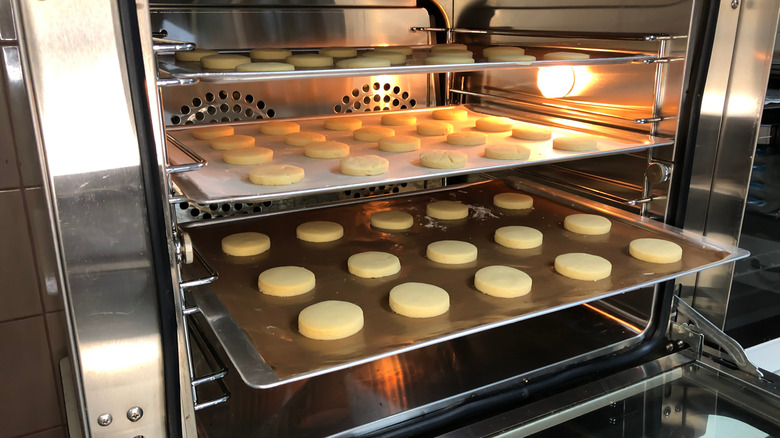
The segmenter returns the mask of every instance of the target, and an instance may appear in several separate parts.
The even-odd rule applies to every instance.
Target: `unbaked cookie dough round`
[[[293,65],[297,68],[325,68],[333,66],[333,57],[317,54],[295,54],[285,58],[285,62]]]
[[[520,145],[508,143],[500,143],[498,144],[492,144],[485,147],[484,152],[484,156],[489,159],[508,160],[524,160],[530,158],[530,150],[526,147]]]
[[[341,60],[336,62],[336,67],[341,69],[350,68],[362,68],[385,67],[389,67],[391,64],[390,60],[378,57],[373,57],[364,56],[360,57]]]
[[[417,134],[425,136],[434,136],[447,135],[453,132],[454,128],[452,124],[446,122],[438,121],[422,121],[417,124]]]
[[[353,132],[353,138],[358,141],[371,142],[377,142],[383,137],[387,137],[395,135],[395,131],[391,128],[383,126],[370,126],[357,129]]]
[[[388,114],[382,115],[381,120],[381,125],[392,126],[414,126],[417,122],[417,117],[413,115],[407,114],[397,113],[395,114]]]
[[[475,146],[484,144],[487,142],[487,138],[485,134],[479,132],[469,131],[460,131],[451,133],[447,137],[447,143],[454,145],[461,146]]]
[[[378,148],[383,151],[390,152],[406,152],[419,150],[421,143],[419,138],[411,135],[395,135],[392,136],[380,138],[378,142]]]
[[[232,54],[217,54],[202,57],[200,60],[202,66],[209,69],[228,70],[234,70],[237,65],[250,63],[251,59],[247,56]]]
[[[576,60],[589,59],[591,55],[577,52],[551,52],[543,55],[543,60]]]
[[[235,165],[257,165],[269,162],[273,157],[273,150],[262,147],[251,147],[224,151],[223,156],[224,163]]]
[[[523,48],[511,46],[493,46],[484,49],[482,53],[485,58],[498,55],[504,55],[508,54],[513,55],[524,55],[525,51]]]
[[[439,150],[431,150],[420,153],[420,163],[423,167],[438,169],[455,169],[465,167],[467,160],[467,155],[464,153],[459,151]]]
[[[464,121],[468,119],[468,111],[464,109],[458,108],[452,108],[448,109],[443,109],[435,110],[431,113],[433,118],[439,120],[445,120]]]
[[[300,126],[298,123],[286,121],[271,121],[262,123],[258,127],[259,132],[265,135],[284,135],[299,132],[300,130]]]
[[[217,137],[210,140],[209,143],[212,149],[224,151],[236,149],[253,147],[255,144],[255,137],[244,135],[229,135],[227,136]]]
[[[467,50],[467,45],[460,43],[449,43],[447,44],[443,44],[433,45],[430,49],[431,53],[436,53],[441,51],[462,50]]]
[[[304,146],[304,155],[311,158],[324,159],[340,158],[348,156],[350,152],[350,148],[346,143],[335,141],[323,141],[319,142],[312,142]]]
[[[533,199],[531,196],[519,193],[504,192],[494,195],[493,202],[495,206],[506,209],[519,210],[532,208],[533,204]]]
[[[364,57],[379,58],[384,59],[390,62],[390,65],[405,65],[407,56],[406,54],[397,52],[389,51],[374,51],[363,55]]]
[[[602,216],[590,214],[573,214],[565,217],[563,224],[564,228],[569,231],[580,234],[591,235],[599,235],[608,233],[611,228],[611,222],[606,218]]]
[[[384,46],[382,47],[376,47],[372,50],[375,52],[384,53],[390,52],[391,53],[399,53],[403,54],[407,56],[413,54],[413,48],[406,46]]]
[[[278,48],[261,48],[257,49],[254,49],[250,51],[249,55],[252,60],[267,61],[274,61],[283,60],[292,55],[292,53],[290,50]]]
[[[333,118],[328,118],[324,120],[323,125],[325,129],[336,131],[353,131],[362,127],[362,122],[359,118],[349,117],[335,117]]]
[[[379,175],[385,173],[389,170],[389,161],[386,159],[377,155],[364,155],[345,158],[340,162],[340,172],[345,175],[354,176],[368,176]]]
[[[528,249],[535,248],[541,245],[543,241],[543,234],[539,231],[533,228],[524,226],[505,226],[496,230],[494,237],[495,241],[500,245],[508,248],[517,249]]]
[[[435,202],[428,203],[426,207],[426,215],[435,219],[450,220],[456,220],[466,218],[468,215],[468,206],[458,201],[433,201]]]
[[[362,309],[358,306],[349,302],[334,300],[327,300],[308,306],[300,312],[298,319],[299,332],[305,337],[316,340],[334,340],[348,337],[357,333],[363,328],[364,318]]]
[[[185,51],[177,52],[173,55],[177,61],[186,62],[199,62],[202,58],[206,56],[217,55],[219,52],[215,50],[203,49],[197,49],[197,48],[190,51]]]
[[[500,54],[487,57],[487,62],[521,62],[530,64],[532,62],[536,60],[535,56],[520,54]]]
[[[558,150],[579,152],[597,150],[597,141],[593,138],[585,136],[568,136],[566,137],[558,137],[553,140],[553,148]]]
[[[261,292],[267,295],[282,297],[290,297],[300,295],[311,291],[315,286],[315,274],[305,268],[296,266],[281,266],[264,270],[258,277],[258,287]]]
[[[552,134],[551,130],[546,128],[533,126],[516,126],[512,128],[512,136],[519,139],[531,141],[541,141],[550,139]]]
[[[393,275],[400,272],[401,266],[399,258],[392,254],[386,252],[374,251],[367,251],[350,256],[347,262],[349,272],[354,275],[363,278],[378,278]]]
[[[219,137],[229,136],[234,134],[234,129],[232,126],[216,125],[214,126],[201,127],[191,130],[192,134],[195,138],[204,140],[208,140],[213,139]]]
[[[251,63],[241,64],[236,66],[235,69],[238,72],[262,72],[285,71],[290,71],[294,70],[294,66],[290,64],[278,62],[249,62]]]
[[[322,134],[315,132],[310,132],[303,131],[287,134],[285,137],[285,143],[292,146],[297,146],[302,147],[307,145],[310,143],[320,141],[326,141],[326,136]]]
[[[305,174],[303,169],[296,166],[285,164],[262,164],[250,170],[249,175],[250,182],[257,185],[273,186],[288,185],[299,182],[304,178]]]
[[[443,264],[461,264],[471,262],[477,259],[478,250],[476,246],[468,242],[453,240],[443,240],[431,243],[427,246],[426,253],[427,258],[435,262]]]
[[[311,221],[300,224],[296,229],[296,237],[301,240],[308,242],[317,243],[331,242],[342,238],[344,234],[343,227],[338,223],[330,221]]]
[[[270,249],[270,238],[264,234],[256,232],[243,232],[230,235],[222,239],[221,244],[221,248],[224,253],[233,256],[244,257],[258,255]]]
[[[357,56],[357,49],[350,47],[326,47],[319,49],[318,54],[334,58],[349,58]]]
[[[476,129],[485,132],[503,132],[510,131],[516,123],[514,120],[506,117],[500,117],[491,116],[476,120],[475,125]]]
[[[522,296],[527,294],[531,291],[532,285],[532,279],[524,272],[512,267],[500,265],[495,265],[482,268],[475,273],[474,284],[479,291],[488,295],[500,298],[513,298]]]
[[[612,265],[609,261],[601,257],[585,253],[568,253],[560,255],[555,258],[554,265],[555,270],[562,275],[573,279],[594,281],[606,278],[611,274]]]
[[[442,55],[432,56],[424,59],[424,64],[429,65],[459,64],[470,64],[475,62],[473,58],[462,56],[454,55],[446,55]]]
[[[629,253],[633,257],[646,262],[663,264],[676,262],[682,259],[682,248],[675,243],[666,240],[651,238],[641,238],[630,241],[629,248]]]
[[[389,295],[389,304],[391,309],[395,312],[406,317],[417,318],[425,318],[437,316],[447,312],[450,305],[450,301],[448,293],[443,289],[437,286],[425,283],[413,282],[406,282],[398,285],[392,288]]]
[[[410,228],[414,225],[414,220],[413,216],[405,212],[389,210],[375,213],[370,216],[370,223],[372,227],[391,230],[402,230]]]

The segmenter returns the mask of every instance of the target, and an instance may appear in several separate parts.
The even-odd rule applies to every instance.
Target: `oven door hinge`
[[[728,354],[738,369],[750,375],[760,379],[764,379],[764,375],[755,365],[751,363],[745,351],[740,344],[722,331],[679,297],[675,294],[673,305],[679,315],[686,317],[690,321],[686,323],[674,322],[670,325],[668,336],[676,342],[683,342],[689,345],[698,358],[702,355],[705,340],[716,345]]]

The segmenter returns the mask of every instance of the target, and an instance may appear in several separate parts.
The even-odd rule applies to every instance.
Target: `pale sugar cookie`
[[[249,63],[252,61],[249,57],[235,54],[217,54],[202,57],[200,60],[201,64],[204,68],[222,70],[234,70],[237,65]]]
[[[283,297],[288,297],[300,295],[311,291],[315,286],[315,274],[305,268],[296,266],[282,266],[265,270],[258,276],[258,287],[261,292],[267,295]]]
[[[345,175],[354,176],[368,176],[379,175],[387,172],[389,168],[389,161],[382,157],[375,155],[364,155],[345,158],[340,162],[340,172]]]
[[[363,310],[358,306],[349,302],[334,300],[327,300],[309,306],[302,310],[298,317],[298,324],[299,332],[305,337],[316,340],[333,340],[345,338],[356,334],[363,328],[364,322]]]
[[[367,251],[350,256],[347,262],[349,272],[354,275],[363,278],[378,278],[393,275],[399,272],[401,268],[400,260],[394,255],[389,253],[376,251]]]
[[[293,65],[297,68],[309,69],[316,68],[327,68],[333,66],[333,57],[317,54],[295,54],[285,58],[285,62]]]
[[[336,131],[353,131],[362,127],[362,122],[360,119],[352,117],[335,117],[333,118],[328,118],[324,120],[323,125],[325,129]]]
[[[378,57],[374,57],[362,56],[362,57],[346,59],[336,62],[336,67],[341,69],[350,68],[362,68],[385,67],[389,67],[391,64],[390,60]]]
[[[234,134],[234,129],[232,126],[217,125],[213,126],[201,127],[191,130],[193,137],[198,139],[209,140],[214,138],[232,135]]]
[[[611,222],[606,218],[602,216],[590,214],[571,214],[573,215],[566,216],[563,223],[564,228],[575,233],[589,235],[599,235],[608,233],[611,228]]]
[[[380,138],[378,142],[378,148],[383,151],[390,152],[406,152],[418,150],[420,149],[420,139],[414,136],[406,135],[396,135]]]
[[[420,163],[423,167],[438,169],[455,169],[465,167],[467,160],[467,155],[464,153],[459,151],[439,150],[431,150],[420,153]]]
[[[518,193],[505,192],[494,195],[493,202],[495,206],[506,209],[519,210],[532,208],[533,204],[533,198],[527,195]]]
[[[530,154],[530,150],[526,147],[520,145],[508,143],[500,143],[486,146],[484,150],[484,155],[486,158],[503,160],[524,160],[529,158]]]
[[[217,55],[219,52],[215,50],[203,49],[197,49],[197,48],[190,51],[185,51],[177,52],[173,55],[177,61],[186,62],[199,62],[202,58],[206,56]]]
[[[317,243],[331,242],[339,239],[343,237],[344,233],[343,227],[338,223],[330,221],[310,221],[299,225],[296,229],[296,237],[301,240],[308,242]]]
[[[265,135],[284,135],[292,133],[300,132],[300,126],[298,123],[286,121],[271,121],[262,123],[258,127],[258,131]]]
[[[357,49],[350,47],[327,47],[319,49],[319,54],[322,55],[334,58],[349,58],[357,56]]]
[[[555,270],[562,275],[573,279],[595,281],[608,277],[611,273],[612,266],[610,262],[602,257],[584,253],[568,253],[560,255],[555,258],[554,265]]]
[[[320,142],[312,142],[304,146],[304,155],[311,158],[324,159],[340,158],[348,156],[350,152],[350,148],[346,143],[335,141],[324,141]]]
[[[252,63],[241,64],[236,66],[235,69],[238,72],[262,72],[285,71],[290,71],[294,70],[294,66],[286,63],[274,62],[250,62]]]
[[[474,283],[477,290],[491,296],[502,298],[513,298],[525,295],[531,291],[532,285],[532,278],[522,271],[508,266],[495,265],[482,268],[475,273]]]
[[[382,115],[381,120],[381,125],[392,126],[411,126],[415,125],[417,121],[417,117],[410,114],[405,114],[398,113],[394,114],[388,114]]]
[[[673,263],[682,259],[682,248],[675,243],[666,240],[650,238],[641,238],[630,241],[629,248],[629,253],[633,257],[646,262],[655,263]]]
[[[297,146],[302,147],[307,145],[310,143],[320,141],[326,141],[326,136],[322,134],[315,132],[309,132],[304,131],[300,132],[296,132],[285,135],[285,143],[292,146]]]
[[[461,146],[473,146],[480,145],[486,143],[487,139],[486,135],[482,133],[478,132],[470,131],[459,131],[451,133],[447,137],[447,143],[454,145]]]
[[[272,186],[287,185],[293,184],[301,181],[304,177],[304,170],[296,166],[284,164],[262,164],[249,171],[249,179],[251,183],[258,185]]]
[[[269,237],[264,234],[256,232],[243,232],[229,235],[222,239],[221,244],[221,248],[224,253],[233,256],[244,257],[258,255],[270,249],[271,242]]]
[[[381,138],[395,135],[395,131],[391,128],[383,126],[369,126],[356,129],[353,133],[353,138],[358,141],[371,142],[378,142]]]
[[[519,249],[528,249],[535,248],[541,245],[543,241],[543,236],[541,232],[533,228],[524,226],[507,226],[497,229],[494,235],[495,242],[500,245],[508,248]]]
[[[472,262],[477,259],[478,251],[477,247],[470,243],[462,241],[452,240],[443,240],[428,244],[426,251],[426,257],[435,262],[443,264],[460,264]]]
[[[468,111],[464,109],[458,108],[452,108],[448,109],[443,109],[435,110],[431,113],[433,118],[439,120],[447,120],[464,121],[468,119]]]
[[[552,134],[551,130],[546,128],[533,126],[528,126],[522,125],[520,126],[516,126],[512,128],[512,136],[519,139],[531,141],[538,141],[549,140]]]
[[[212,149],[225,151],[235,149],[253,147],[255,144],[255,137],[244,135],[230,135],[211,139],[209,143]]]
[[[434,136],[447,135],[453,132],[454,128],[452,124],[446,122],[438,121],[422,121],[417,124],[417,134],[425,136]]]
[[[466,218],[468,215],[468,206],[458,201],[433,201],[435,202],[428,203],[426,207],[426,215],[435,219],[452,220],[456,220]]]
[[[413,226],[414,222],[412,215],[404,212],[390,210],[392,211],[386,211],[374,213],[370,217],[370,223],[372,227],[391,230],[402,230],[410,228]]]
[[[506,117],[500,117],[491,116],[476,120],[475,125],[476,129],[485,132],[503,132],[510,131],[516,123],[514,120]]]
[[[395,312],[406,317],[417,318],[426,318],[440,315],[448,311],[450,304],[449,294],[443,289],[437,286],[425,283],[411,282],[406,282],[398,285],[392,288],[389,295],[389,304],[391,309]]]

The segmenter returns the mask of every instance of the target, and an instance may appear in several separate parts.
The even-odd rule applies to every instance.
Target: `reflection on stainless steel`
[[[220,324],[214,329],[246,383],[255,387],[268,387],[450,339],[649,285],[745,256],[741,250],[712,247],[668,229],[637,223],[638,217],[587,204],[566,195],[535,188],[534,210],[516,212],[499,210],[492,206],[493,194],[510,190],[501,180],[438,192],[295,213],[294,221],[286,213],[257,220],[187,227],[196,245],[220,272],[220,280],[193,293],[208,322]],[[362,306],[367,324],[359,334],[342,340],[325,343],[304,338],[297,331],[297,313],[309,304],[326,299],[346,300]],[[451,310],[443,316],[422,320],[412,320],[395,315],[387,309],[386,295],[392,285],[407,281],[431,282],[450,292]],[[472,286],[473,274],[478,267],[505,263],[526,271],[535,280],[531,295],[511,300],[495,298],[476,292]],[[256,276],[266,268],[288,264],[305,266],[318,276],[315,292],[292,298],[269,297],[256,291]],[[603,256],[614,264],[611,278],[596,282],[583,282],[562,277],[552,271],[551,264],[556,255],[568,252],[586,252]],[[359,279],[346,273],[344,264],[349,255],[368,250],[388,251],[402,260],[402,272],[389,278]],[[662,266],[640,262],[625,254],[629,241],[642,236],[670,239],[684,247],[685,258],[680,262]],[[227,234],[249,230],[262,231],[277,243],[269,253],[249,258],[238,259],[221,254],[220,241]],[[465,240],[479,247],[479,261],[465,265],[441,266],[424,258],[426,244],[443,239]],[[496,228],[519,223],[543,231],[545,242],[539,249],[514,250],[496,246],[491,237]],[[293,240],[297,224],[314,219],[339,221],[347,232],[343,241],[316,246]],[[560,224],[565,216],[580,211],[593,211],[613,218],[612,230],[606,236],[581,236],[563,230]],[[368,223],[371,213],[391,209],[406,211],[416,217],[415,225],[408,232],[398,233],[372,229]],[[470,219],[458,221],[436,221],[424,215],[426,203],[442,199],[459,200],[471,207]]]

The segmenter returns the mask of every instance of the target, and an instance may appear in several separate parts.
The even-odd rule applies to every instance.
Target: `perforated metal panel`
[[[366,83],[358,88],[354,88],[351,92],[343,96],[341,102],[335,105],[332,110],[336,113],[346,113],[389,110],[397,110],[410,109],[417,106],[417,100],[411,96],[410,92],[405,90],[400,86],[389,82],[382,82],[376,81],[372,83]]]

